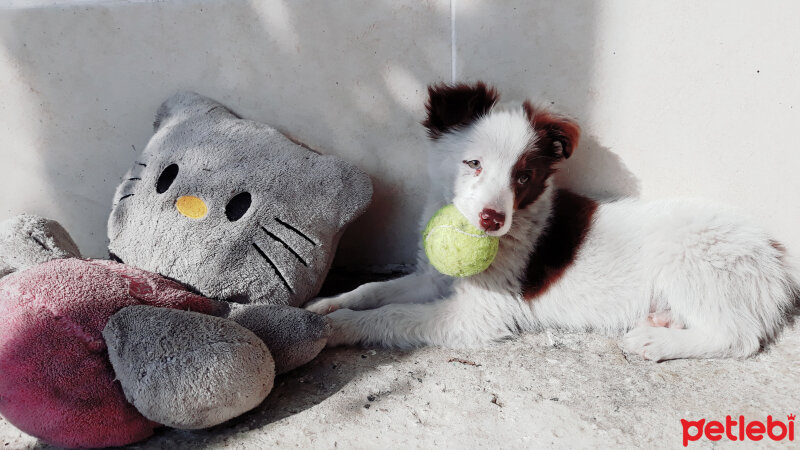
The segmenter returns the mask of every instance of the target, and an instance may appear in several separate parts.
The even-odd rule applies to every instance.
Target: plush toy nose
[[[199,219],[205,216],[208,210],[204,201],[197,197],[193,196],[181,196],[176,202],[176,209],[183,215],[189,218],[195,219]]]

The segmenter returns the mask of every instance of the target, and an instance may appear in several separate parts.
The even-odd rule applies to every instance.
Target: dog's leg
[[[377,308],[390,303],[405,303],[430,301],[439,297],[446,288],[447,282],[435,273],[427,272],[416,272],[390,281],[366,283],[351,291],[333,297],[314,299],[304,306],[307,310],[321,314],[327,314],[340,309],[364,310]]]
[[[731,356],[733,352],[730,348],[729,340],[719,334],[705,331],[701,329],[686,329],[649,326],[645,324],[635,328],[629,332],[623,337],[621,345],[626,352],[639,355],[646,359],[658,362],[666,360],[684,358],[710,358]]]
[[[348,309],[341,309],[330,314],[332,333],[327,346],[364,344],[400,348],[409,348],[427,345],[438,345],[450,347],[475,347],[496,340],[513,336],[521,328],[527,328],[524,323],[529,317],[519,300],[507,295],[480,292],[470,296],[455,294],[447,298],[431,303],[391,304],[369,311],[355,311]]]
[[[700,264],[694,264],[694,271],[670,278],[667,287],[659,289],[670,309],[651,313],[643,323],[626,334],[622,342],[623,349],[655,361],[683,358],[718,358],[750,356],[758,351],[765,336],[763,319],[776,320],[769,316],[774,312],[754,304],[750,297],[758,299],[759,278],[746,276],[732,277],[727,273],[718,273]],[[762,299],[766,304],[770,299]]]
[[[669,312],[668,317],[653,317],[652,324],[669,323],[670,327],[638,327],[629,332],[623,339],[623,348],[656,361],[679,358],[705,358],[746,357],[758,352],[762,344],[773,339],[784,323],[787,307],[791,304],[794,287],[781,258],[783,253],[759,231],[744,224],[732,225],[727,217],[705,216],[705,211],[692,210],[693,216],[672,227],[657,240],[659,247],[653,251],[649,264],[656,268],[653,288]],[[684,325],[684,330],[674,328],[673,323]]]

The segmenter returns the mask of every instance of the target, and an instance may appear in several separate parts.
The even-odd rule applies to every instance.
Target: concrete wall
[[[176,89],[192,89],[220,100],[243,116],[268,123],[322,151],[339,154],[372,174],[376,187],[375,205],[344,237],[337,265],[368,266],[412,262],[418,233],[415,227],[427,184],[424,163],[425,139],[421,126],[426,83],[483,79],[496,84],[506,99],[529,97],[573,115],[584,127],[585,137],[560,182],[583,192],[606,195],[637,194],[644,197],[703,196],[734,204],[751,214],[796,253],[800,253],[800,181],[796,129],[800,121],[800,36],[796,23],[800,2],[712,1],[701,2],[404,0],[400,1],[226,0],[118,1],[6,0],[0,8],[0,220],[26,210],[61,220],[89,256],[105,255],[105,223],[114,187],[127,166],[149,138],[156,105]]]

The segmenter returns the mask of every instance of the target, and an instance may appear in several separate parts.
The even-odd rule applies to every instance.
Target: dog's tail
[[[791,323],[800,315],[800,274],[798,262],[796,256],[789,252],[783,244],[775,240],[770,240],[770,244],[778,253],[778,258],[784,271],[784,287],[791,300],[787,313]]]

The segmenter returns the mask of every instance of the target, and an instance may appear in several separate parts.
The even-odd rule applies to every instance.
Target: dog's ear
[[[447,85],[443,84],[429,85],[428,90],[429,97],[426,105],[427,117],[421,124],[427,128],[429,137],[436,140],[443,135],[457,128],[465,126],[486,114],[497,101],[499,96],[494,89],[481,82],[470,85],[466,84]]]
[[[561,158],[569,158],[572,154],[579,141],[581,131],[579,126],[573,120],[542,108],[538,108],[528,101],[524,101],[523,107],[530,122],[538,137],[537,146],[541,151],[548,152],[552,152],[554,157]]]

